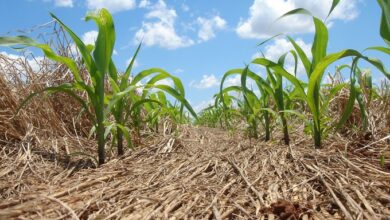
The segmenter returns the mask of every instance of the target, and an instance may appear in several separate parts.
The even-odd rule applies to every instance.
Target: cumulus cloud
[[[185,36],[181,36],[176,32],[175,27],[175,22],[177,17],[176,10],[169,8],[163,0],[159,0],[158,2],[153,5],[141,2],[143,7],[144,7],[150,11],[144,17],[148,20],[143,22],[141,29],[136,32],[135,37],[135,42],[139,42],[143,39],[143,43],[147,46],[158,46],[162,48],[171,49],[175,49],[190,46],[194,44],[193,40]]]
[[[256,39],[267,38],[276,34],[283,33],[293,34],[310,32],[314,30],[311,18],[304,15],[296,15],[287,17],[275,22],[276,19],[285,13],[296,8],[304,8],[309,10],[316,16],[323,19],[326,18],[332,3],[332,0],[323,0],[319,1],[307,0],[255,0],[249,10],[249,18],[240,21],[236,29],[236,33],[243,38],[254,38]],[[336,8],[332,14],[328,19],[328,24],[335,20],[352,20],[358,16],[357,4],[359,0],[343,0]]]
[[[226,28],[226,21],[219,16],[215,16],[209,19],[201,17],[199,17],[197,18],[197,22],[200,27],[198,32],[198,36],[201,41],[207,41],[215,37],[216,36],[215,33],[216,30],[221,30],[225,28]]]
[[[142,8],[146,8],[150,6],[151,4],[149,0],[141,0],[138,6],[138,7]]]
[[[136,1],[134,0],[108,0],[110,1],[104,0],[87,0],[86,4],[87,4],[88,9],[93,10],[104,8],[108,9],[111,13],[134,9],[136,6]]]
[[[55,0],[55,6],[60,7],[73,7],[73,0]]]
[[[214,87],[219,86],[219,81],[216,77],[216,76],[212,74],[210,75],[203,75],[201,80],[200,81],[200,82],[193,81],[190,83],[190,87],[198,88],[199,89],[206,89]]]

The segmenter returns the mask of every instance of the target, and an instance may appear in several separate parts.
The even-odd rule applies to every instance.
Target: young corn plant
[[[199,114],[199,118],[196,122],[196,124],[214,128],[218,126],[219,124],[219,127],[223,128],[223,110],[219,105],[215,106],[216,105],[212,105],[202,110]]]
[[[185,92],[184,87],[180,79],[159,68],[152,68],[147,70],[142,71],[133,78],[132,84],[135,85],[143,80],[147,80],[141,95],[141,100],[145,99],[153,95],[156,91],[160,91],[172,97],[176,101],[180,104],[178,111],[174,114],[178,114],[174,116],[177,117],[177,122],[181,123],[187,119],[185,108],[196,120],[197,115],[190,104],[185,98]],[[167,110],[169,107],[169,103],[166,98],[160,95],[161,100],[158,100],[163,102],[161,107],[167,111],[160,111],[159,114],[168,112],[173,110]],[[170,80],[174,86],[167,85],[163,83],[165,80]],[[149,105],[149,109],[153,109],[153,105]],[[175,111],[177,107],[174,107]]]
[[[161,91],[156,92],[158,93],[152,93],[148,97],[156,103],[152,103],[145,105],[145,109],[148,115],[148,124],[150,128],[158,132],[159,128],[159,122],[164,122],[164,124],[168,123],[172,123],[174,126],[179,124],[190,123],[190,119],[187,114],[183,116],[181,110],[181,106],[176,103],[172,104],[167,98],[165,93]]]
[[[89,83],[80,76],[79,69],[75,61],[69,58],[58,55],[46,44],[41,44],[26,36],[8,37],[0,37],[0,45],[4,46],[33,47],[41,49],[47,58],[62,64],[66,65],[73,74],[74,82],[46,88],[41,91],[31,94],[21,103],[21,108],[33,97],[43,92],[65,92],[79,101],[94,123],[96,127],[96,136],[98,144],[98,161],[99,165],[104,164],[105,160],[105,140],[104,136],[105,130],[104,122],[105,120],[104,109],[105,91],[104,93],[105,76],[109,69],[115,41],[115,31],[112,17],[106,9],[102,9],[96,12],[87,14],[85,21],[93,20],[98,25],[98,36],[94,48],[87,47],[78,36],[59,19],[55,15],[51,14],[52,18],[60,24],[72,38],[82,57],[83,62],[87,69],[92,83]],[[78,94],[78,92],[85,92],[88,96],[88,101],[84,100]],[[91,108],[93,113],[88,110]]]
[[[259,91],[260,89],[262,95],[266,97],[271,96],[274,100],[276,104],[277,110],[277,116],[278,114],[282,124],[284,138],[284,143],[289,146],[290,139],[288,129],[287,119],[285,114],[286,108],[285,100],[286,94],[283,87],[283,79],[282,75],[273,72],[270,68],[266,68],[267,76],[267,80],[265,80],[260,77],[253,78],[259,86]],[[282,55],[278,60],[278,64],[283,67],[285,63],[286,58],[289,53],[291,53],[295,60],[294,75],[296,75],[297,67],[297,56],[294,50],[289,52]],[[269,109],[267,112],[268,104],[269,103],[265,103],[264,113],[266,129],[266,133],[268,133],[269,126],[269,122],[267,122],[269,116],[268,115]],[[244,72],[242,76],[242,86],[247,92],[246,83],[247,72]]]
[[[112,114],[115,120],[115,124],[111,124],[110,128],[114,128],[116,134],[117,150],[118,157],[124,154],[123,140],[124,134],[127,141],[128,146],[132,148],[132,142],[129,133],[129,129],[125,125],[125,109],[129,109],[128,114],[131,114],[134,109],[130,105],[136,106],[141,105],[140,101],[135,102],[134,97],[137,96],[136,92],[139,87],[131,84],[131,75],[132,68],[139,51],[141,47],[141,44],[139,44],[128,66],[125,71],[122,75],[118,74],[117,69],[113,61],[110,62],[109,69],[109,79],[111,87],[113,91],[112,98],[109,107],[106,111],[106,116]],[[150,101],[148,100],[144,100],[143,102]]]
[[[220,92],[221,93],[217,94],[216,101],[220,101],[222,103],[222,107],[226,115],[233,113],[241,115],[242,118],[244,118],[248,126],[248,130],[250,137],[258,138],[258,133],[257,131],[259,122],[258,105],[258,99],[256,95],[252,91],[248,90],[244,90],[241,86],[229,86],[225,88],[224,85],[225,80],[230,76],[235,75],[241,75],[244,70],[242,69],[232,69],[225,73],[222,79],[220,86]],[[232,102],[233,96],[236,101],[237,107],[232,106]],[[240,96],[243,96],[245,102],[240,101]],[[230,96],[230,92],[236,93]]]
[[[387,47],[378,46],[372,47],[367,48],[366,50],[373,50],[377,51],[390,55],[390,0],[377,0],[378,3],[381,8],[382,11],[380,29],[380,34],[382,38],[387,45]],[[384,72],[384,75],[388,78],[386,79],[390,80],[390,73],[388,73]]]
[[[221,94],[228,89],[234,89],[242,92],[244,100],[244,111],[243,113],[255,137],[257,136],[257,126],[260,122],[264,125],[265,131],[265,140],[268,141],[271,135],[271,115],[276,115],[279,117],[282,124],[285,145],[289,145],[289,137],[286,117],[285,116],[285,100],[284,102],[285,93],[283,90],[283,81],[281,76],[272,73],[270,69],[267,69],[267,79],[263,79],[260,75],[254,73],[247,67],[244,69],[236,69],[228,71],[223,77],[221,83]],[[228,87],[223,90],[223,85],[227,77],[237,74],[241,76],[241,86],[237,88]],[[259,97],[253,92],[253,88],[249,89],[247,86],[247,80],[248,78],[252,80],[256,86],[256,88],[260,93]],[[273,110],[270,105],[270,97],[276,102],[276,110]],[[280,65],[284,65],[285,56],[283,56],[279,60]]]
[[[354,60],[363,59],[375,66],[379,70],[386,75],[390,74],[385,69],[382,63],[376,59],[366,57],[357,51],[349,49],[330,54],[327,53],[328,35],[328,30],[323,21],[313,15],[305,9],[300,8],[289,12],[282,16],[281,18],[297,14],[303,14],[311,16],[315,27],[315,33],[312,48],[312,59],[310,60],[303,50],[291,37],[287,36],[303,65],[308,78],[308,87],[306,90],[299,79],[283,68],[283,66],[265,58],[258,58],[252,61],[252,63],[262,65],[280,75],[288,80],[293,84],[300,99],[305,100],[312,116],[312,131],[315,147],[320,149],[324,129],[322,121],[324,111],[326,110],[332,96],[326,97],[326,100],[321,100],[321,83],[326,69],[333,63],[345,57],[352,57]],[[329,14],[333,11],[339,1],[334,1]],[[352,93],[349,99],[354,102],[356,98]],[[346,109],[343,117],[352,113]],[[333,94],[338,93],[335,90]]]

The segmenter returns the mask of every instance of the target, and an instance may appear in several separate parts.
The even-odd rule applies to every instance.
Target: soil
[[[390,173],[387,167],[382,167],[376,157],[366,157],[370,154],[369,147],[362,152],[344,148],[345,143],[331,139],[324,143],[324,149],[318,150],[313,149],[310,138],[296,134],[290,147],[283,145],[281,141],[264,142],[260,140],[249,140],[241,134],[211,128],[183,126],[178,134],[147,138],[140,147],[128,152],[121,158],[112,158],[105,165],[95,168],[93,162],[86,158],[78,160],[45,151],[38,143],[29,144],[28,140],[16,145],[4,143],[0,145],[0,219],[248,219],[390,219]],[[74,145],[81,147],[90,143],[69,141]]]

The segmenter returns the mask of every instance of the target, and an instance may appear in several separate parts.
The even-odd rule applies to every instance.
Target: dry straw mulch
[[[181,136],[169,136],[150,139],[146,145],[128,153],[125,157],[112,160],[100,168],[93,169],[81,160],[69,167],[55,159],[38,153],[27,143],[16,146],[6,145],[1,147],[0,188],[0,219],[179,219],[390,219],[390,170],[379,166],[378,158],[362,156],[361,152],[369,153],[374,149],[369,147],[359,151],[344,148],[348,142],[341,140],[330,140],[323,150],[312,150],[310,140],[302,139],[295,142],[290,148],[275,142],[271,143],[243,141],[240,134],[228,134],[217,129],[182,127]]]

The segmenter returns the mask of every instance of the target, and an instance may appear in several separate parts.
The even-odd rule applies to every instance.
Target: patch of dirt
[[[311,206],[306,204],[302,205],[296,202],[294,203],[290,201],[284,200],[278,200],[277,202],[273,203],[272,203],[270,208],[266,208],[262,210],[262,213],[267,214],[273,214],[280,218],[281,220],[294,219],[298,219],[305,214],[308,214],[309,210],[313,209],[312,208]]]

